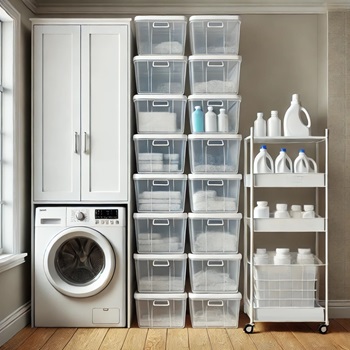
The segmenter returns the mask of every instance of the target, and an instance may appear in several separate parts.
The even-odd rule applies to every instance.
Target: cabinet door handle
[[[74,135],[74,153],[78,154],[78,139],[79,135],[78,137],[78,132],[75,132]]]
[[[84,132],[84,153],[87,153],[87,132]]]

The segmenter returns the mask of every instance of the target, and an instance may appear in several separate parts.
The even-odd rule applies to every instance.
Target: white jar
[[[277,265],[282,265],[291,264],[291,257],[289,248],[276,248],[276,253],[274,257],[274,264]]]
[[[302,217],[305,218],[315,218],[314,205],[305,205],[303,206],[304,210],[302,214]]]
[[[302,216],[301,205],[291,205],[290,216],[293,218],[302,218]]]
[[[268,258],[268,254],[265,248],[257,248],[256,252],[254,255],[254,264],[258,264],[259,265],[264,264],[268,264],[269,263]]]
[[[225,109],[221,108],[217,118],[218,120],[218,132],[228,132],[229,130],[229,123],[228,116],[226,113]]]
[[[274,214],[274,217],[277,218],[288,218],[290,217],[289,213],[287,209],[287,204],[278,203],[277,205],[276,203],[276,210]]]
[[[269,218],[269,211],[268,202],[266,201],[257,201],[257,205],[254,209],[254,218]]]
[[[314,264],[314,256],[311,252],[311,249],[307,248],[299,248],[298,250],[297,259],[297,263],[300,264]]]

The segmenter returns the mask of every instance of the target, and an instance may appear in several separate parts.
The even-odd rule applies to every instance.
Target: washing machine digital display
[[[118,210],[116,209],[96,209],[95,212],[95,219],[118,219]]]

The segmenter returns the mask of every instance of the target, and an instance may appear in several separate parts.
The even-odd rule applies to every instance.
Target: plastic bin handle
[[[207,106],[223,107],[224,105],[223,101],[221,100],[208,100],[207,102]]]
[[[154,300],[153,302],[153,306],[155,306],[166,307],[170,305],[170,304],[169,300]]]
[[[167,140],[153,140],[152,142],[152,146],[158,147],[159,146],[169,146],[169,141]]]
[[[153,22],[152,26],[154,27],[152,28],[169,28],[170,26],[169,22]]]
[[[207,63],[207,67],[213,67],[217,68],[224,67],[224,62],[222,61],[208,61]]]
[[[153,101],[152,104],[153,107],[169,107],[169,101]]]
[[[169,186],[169,180],[153,180],[152,184],[154,185],[152,186]]]
[[[218,22],[220,21],[215,22],[211,21],[212,22],[208,22],[207,25],[208,28],[222,28],[224,27],[224,23],[222,22]]]
[[[211,307],[209,306],[218,307],[222,307],[224,304],[222,300],[208,300],[207,305],[207,306]]]
[[[170,65],[169,61],[153,61],[152,63],[152,67],[157,68],[168,68]]]
[[[224,221],[221,219],[208,219],[207,222],[207,226],[222,226],[224,225]]]
[[[152,263],[154,267],[166,267],[170,266],[170,264],[169,260],[153,260],[153,263]]]
[[[207,262],[207,266],[220,266],[218,267],[224,266],[224,261],[222,260],[208,260]]]
[[[170,219],[153,219],[153,225],[156,226],[168,226],[170,225],[169,220]]]
[[[223,180],[207,180],[207,186],[220,186],[222,187],[224,185]]]
[[[220,147],[224,146],[224,141],[222,140],[208,140],[207,142],[207,146],[220,146]]]

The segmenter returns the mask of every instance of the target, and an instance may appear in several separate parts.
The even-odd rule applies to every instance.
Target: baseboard
[[[350,300],[339,300],[341,301],[330,300],[328,304],[329,318],[350,318]]]
[[[30,317],[31,303],[29,302],[20,307],[7,317],[0,321],[0,347],[5,343],[23,328],[30,323]]]

